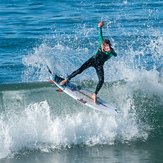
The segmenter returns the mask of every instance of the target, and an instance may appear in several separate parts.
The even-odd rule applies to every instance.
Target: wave
[[[5,85],[0,85],[0,134],[0,159],[14,154],[25,149],[29,150],[50,151],[56,149],[63,149],[72,147],[75,145],[80,145],[93,146],[99,144],[113,145],[117,143],[126,143],[138,141],[147,141],[152,138],[156,138],[163,135],[162,124],[163,107],[162,94],[162,85],[157,83],[153,89],[150,84],[154,82],[142,84],[139,80],[134,91],[130,81],[120,80],[118,81],[105,83],[99,95],[101,97],[116,107],[121,112],[116,116],[107,115],[84,106],[77,102],[67,95],[56,91],[57,87],[47,82],[26,83]],[[97,83],[93,81],[81,81],[77,83],[93,92],[94,87]],[[151,88],[150,90],[146,87]]]

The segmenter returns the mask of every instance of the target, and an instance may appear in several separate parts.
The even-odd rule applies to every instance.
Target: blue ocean
[[[0,37],[0,162],[5,163],[81,163],[129,163],[163,163],[163,116],[163,0],[96,0],[92,1],[84,0],[81,1],[75,0],[0,0]],[[117,57],[113,57],[106,62],[104,66],[105,76],[105,82],[98,96],[117,108],[119,114],[112,116],[89,108],[81,104],[62,92],[57,92],[57,87],[50,83],[50,74],[47,69],[46,64],[49,66],[52,72],[61,76],[64,78],[78,68],[86,61],[95,54],[98,48],[98,23],[103,20],[106,24],[103,28],[103,37],[110,40],[114,49],[117,53]],[[98,81],[98,77],[94,68],[90,68],[71,80],[89,91],[94,92]]]

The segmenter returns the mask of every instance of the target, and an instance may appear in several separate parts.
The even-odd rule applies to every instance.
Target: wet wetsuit
[[[101,88],[104,82],[104,71],[103,66],[105,62],[106,61],[112,57],[113,55],[116,56],[117,56],[117,55],[113,49],[114,48],[111,48],[111,52],[103,52],[101,48],[101,44],[103,40],[102,31],[102,27],[99,27],[99,48],[95,55],[93,56],[83,64],[80,68],[75,71],[70,75],[68,76],[67,80],[72,80],[70,79],[76,76],[76,75],[81,73],[86,69],[92,66],[93,67],[96,69],[97,75],[99,79],[99,81],[95,91],[96,96],[97,94]]]

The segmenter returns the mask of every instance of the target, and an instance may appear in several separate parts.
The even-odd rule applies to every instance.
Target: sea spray
[[[140,138],[147,139],[148,135],[143,129],[142,124],[137,124],[136,117],[131,114],[124,116],[120,114],[116,116],[110,116],[96,112],[84,113],[86,112],[78,112],[71,114],[56,116],[52,113],[54,108],[50,108],[47,101],[43,101],[39,103],[31,103],[30,105],[26,106],[24,110],[20,111],[19,116],[17,112],[7,119],[5,119],[1,115],[1,124],[3,124],[1,130],[1,138],[0,136],[1,144],[1,157],[7,156],[24,150],[24,149],[33,150],[49,151],[50,150],[71,147],[75,145],[86,145],[90,146],[100,144],[113,144],[117,141],[126,142]],[[5,114],[7,115],[7,111]]]

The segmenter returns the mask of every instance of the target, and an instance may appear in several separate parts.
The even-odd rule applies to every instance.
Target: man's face
[[[106,43],[105,42],[103,50],[106,52],[111,52],[110,46]]]

